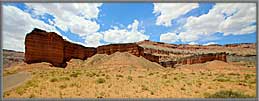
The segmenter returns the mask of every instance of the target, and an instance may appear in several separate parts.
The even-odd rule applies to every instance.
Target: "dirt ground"
[[[32,79],[21,86],[15,89],[5,92],[4,93],[4,98],[203,98],[207,95],[222,90],[232,90],[242,92],[248,95],[256,96],[256,66],[252,66],[247,67],[244,62],[227,63],[220,61],[212,61],[201,64],[187,65],[179,66],[175,68],[160,68],[159,66],[155,68],[156,63],[151,62],[132,56],[128,56],[128,54],[117,54],[112,56],[95,56],[91,59],[85,60],[85,61],[73,59],[69,62],[67,68],[56,68],[52,67],[47,63],[42,63],[30,64],[22,63],[10,68],[6,68],[4,71],[4,76],[13,74],[22,71],[32,72]],[[124,56],[131,57],[124,59]],[[152,69],[148,67],[152,65]]]

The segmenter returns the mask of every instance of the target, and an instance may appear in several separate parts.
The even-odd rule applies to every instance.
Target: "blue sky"
[[[22,27],[15,30],[23,29],[22,26],[16,25],[8,25],[8,23],[13,23],[22,22],[32,24],[30,27],[24,26],[29,29],[19,32],[26,32],[21,34],[23,37],[32,30],[31,26],[34,27],[46,28],[45,30],[53,31],[58,33],[66,39],[73,42],[82,44],[86,46],[95,46],[112,43],[120,43],[140,41],[145,39],[162,42],[177,44],[210,44],[214,43],[219,44],[242,43],[252,43],[256,42],[256,32],[255,28],[256,24],[255,19],[256,13],[253,13],[255,8],[255,4],[240,4],[229,6],[228,4],[202,3],[196,3],[176,4],[178,3],[168,4],[138,3],[105,3],[93,5],[92,3],[78,8],[76,4],[70,7],[70,5],[57,4],[59,8],[55,8],[56,5],[50,6],[52,5],[47,6],[43,4],[6,3],[3,3],[4,8],[3,11],[6,16],[16,16],[16,12],[12,15],[8,11],[15,11],[19,14],[28,16],[28,18],[23,18],[15,17],[15,21],[8,17],[4,17],[3,32],[4,30],[4,48],[11,48],[21,50],[25,50],[13,47],[9,47],[9,43],[5,41],[6,40],[12,39],[12,37],[6,37],[5,39],[5,34],[14,34],[10,28],[11,27]],[[30,18],[32,22],[24,21],[24,20]],[[237,19],[245,19],[246,20],[237,22]],[[68,8],[68,11],[62,7]],[[245,16],[238,16],[243,14]],[[7,36],[13,36],[11,35],[6,35]]]

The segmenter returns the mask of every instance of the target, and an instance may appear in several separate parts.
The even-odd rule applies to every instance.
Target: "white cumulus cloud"
[[[154,12],[158,16],[156,20],[156,25],[171,26],[171,22],[174,18],[175,19],[180,16],[185,14],[193,9],[197,8],[199,6],[198,3],[154,3],[154,7],[153,14]]]
[[[172,43],[176,42],[177,40],[178,42],[178,37],[176,33],[164,33],[166,34],[161,34],[160,39],[161,42]]]
[[[55,32],[61,35],[55,28],[55,27],[49,25],[39,20],[35,19],[34,19],[27,13],[13,6],[9,6],[3,5],[3,23],[2,27],[3,39],[3,48],[5,49],[9,49],[19,51],[25,51],[25,47],[24,43],[26,34],[30,32],[35,28],[37,27],[38,28],[43,29],[47,31]]]
[[[200,40],[203,40],[212,35],[218,32],[221,33],[226,36],[227,35],[237,35],[248,34],[256,31],[256,26],[251,24],[256,22],[256,5],[251,3],[234,3],[228,4],[222,3],[218,3],[206,14],[196,17],[192,16],[188,18],[186,24],[182,27],[187,30],[179,34],[179,38],[184,42],[188,42]]]
[[[191,42],[187,44],[191,45],[198,45],[198,43],[196,42]]]
[[[145,35],[145,34],[138,30],[139,25],[139,21],[138,20],[134,20],[134,22],[132,24],[128,25],[128,28],[130,29],[119,29],[118,27],[114,27],[113,29],[106,30],[108,31],[101,32],[104,36],[104,41],[112,43],[128,43],[140,41],[145,40],[149,38],[149,36]]]
[[[100,40],[104,39],[103,38],[103,34],[99,33],[94,33],[92,34],[87,36],[85,42],[87,47],[96,47],[102,45],[104,44],[100,43]]]
[[[202,45],[208,45],[217,44],[219,43],[213,42],[209,42],[205,44]]]
[[[91,19],[97,19],[100,11],[99,7],[103,4],[99,3],[26,3],[26,4],[28,7],[33,9],[33,14],[36,15],[42,15],[46,13],[47,13],[55,17],[53,24],[58,27],[62,29],[63,31],[67,31],[70,29],[73,33],[77,34],[82,37],[85,37],[96,32],[100,29],[100,25],[95,21]]]

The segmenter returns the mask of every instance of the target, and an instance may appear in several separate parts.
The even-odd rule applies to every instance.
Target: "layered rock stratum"
[[[57,67],[66,67],[67,63],[66,62],[72,59],[78,59],[85,60],[97,54],[104,54],[111,55],[117,52],[127,52],[138,57],[143,57],[151,62],[155,62],[165,67],[173,67],[176,65],[203,63],[209,61],[218,60],[222,61],[227,62],[227,55],[248,56],[256,56],[255,44],[247,44],[249,43],[241,44],[228,44],[223,46],[215,44],[213,45],[208,45],[204,46],[200,45],[193,45],[179,44],[181,45],[163,43],[161,42],[155,42],[147,40],[142,41],[134,43],[112,44],[100,46],[96,48],[92,47],[87,47],[73,43],[67,41],[57,34],[53,32],[47,32],[43,30],[35,28],[34,30],[26,35],[25,42],[25,62],[29,64],[33,63],[44,62],[48,62]],[[240,49],[248,51],[249,52],[240,51]]]

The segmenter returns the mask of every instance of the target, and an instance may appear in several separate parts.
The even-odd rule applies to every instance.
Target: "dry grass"
[[[142,58],[139,58],[126,53],[117,53],[109,56],[105,55],[97,55],[85,61],[73,59],[68,64],[66,69],[49,67],[51,66],[46,63],[30,64],[32,65],[25,64],[21,64],[9,69],[5,69],[4,74],[13,71],[19,72],[20,71],[27,71],[33,74],[32,80],[14,90],[4,92],[4,97],[7,98],[70,98],[77,98],[202,98],[206,97],[206,94],[212,94],[224,90],[234,90],[250,96],[256,96],[256,70],[255,66],[249,67],[245,66],[243,62],[239,63],[227,63],[219,61],[214,61],[201,64],[187,65],[180,66],[176,68],[162,68],[156,64]]]
[[[32,80],[16,89],[4,93],[4,98],[71,98],[69,97],[78,98],[202,98],[206,97],[206,94],[212,94],[222,90],[235,90],[251,96],[256,96],[256,72],[255,68],[238,66],[218,61],[207,62],[203,64],[187,65],[176,68],[165,68],[161,70],[141,69],[141,70],[135,67],[126,66],[121,68],[107,69],[95,69],[84,67],[84,64],[74,60],[73,61],[77,63],[71,63],[68,67],[72,65],[82,66],[82,68],[76,68],[56,69],[47,67],[47,69],[40,69],[36,68],[30,69],[26,69],[33,73],[33,77]],[[37,64],[38,67],[43,66],[42,68],[46,67],[46,64]],[[32,68],[30,64],[25,66]]]

